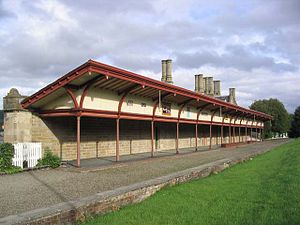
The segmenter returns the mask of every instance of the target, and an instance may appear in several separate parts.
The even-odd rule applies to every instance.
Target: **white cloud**
[[[291,113],[297,105],[299,97],[299,73],[300,51],[298,43],[300,36],[299,27],[300,19],[299,15],[300,6],[299,1],[243,1],[225,0],[219,1],[177,0],[172,2],[165,0],[146,0],[140,1],[130,0],[114,2],[109,0],[95,1],[78,0],[50,1],[0,1],[0,96],[6,95],[10,87],[17,87],[25,94],[30,94],[82,63],[91,58],[149,76],[160,80],[160,59],[167,58],[174,58],[174,80],[176,84],[194,90],[194,73],[207,73],[222,81],[223,92],[226,93],[228,88],[233,86],[237,88],[238,103],[246,107],[256,99],[275,97],[283,101]]]

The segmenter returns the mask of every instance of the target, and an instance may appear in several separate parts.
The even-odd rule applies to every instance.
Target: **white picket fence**
[[[41,143],[31,143],[27,142],[29,143],[20,143],[14,144],[15,154],[13,160],[13,165],[16,166],[23,168],[23,162],[26,161],[27,161],[28,168],[31,168],[36,166],[39,158],[40,160],[42,156],[42,148]]]

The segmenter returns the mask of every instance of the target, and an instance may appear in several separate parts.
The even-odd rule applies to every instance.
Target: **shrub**
[[[0,144],[0,170],[3,170],[8,169],[13,167],[12,164],[12,160],[14,156],[14,146],[12,144],[8,143],[4,143]]]
[[[54,168],[59,167],[61,162],[59,157],[53,154],[49,148],[46,148],[45,151],[45,153],[42,159],[38,160],[38,162],[37,166],[51,166],[49,167]]]
[[[0,171],[6,173],[7,174],[11,174],[18,173],[24,170],[20,167],[14,166],[10,167],[12,168],[8,168],[1,170]]]

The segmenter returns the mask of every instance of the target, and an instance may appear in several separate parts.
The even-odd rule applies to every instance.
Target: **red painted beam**
[[[72,101],[74,105],[74,108],[79,108],[79,106],[75,95],[71,89],[69,88],[65,88],[65,89],[70,97],[71,97]]]

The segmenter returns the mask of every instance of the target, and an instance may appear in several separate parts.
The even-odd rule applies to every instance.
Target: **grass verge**
[[[272,151],[257,157],[248,162],[237,165],[217,175],[213,175],[206,178],[172,187],[165,188],[150,198],[141,203],[123,208],[119,211],[95,218],[84,223],[85,225],[106,224],[120,224],[124,225],[129,224],[147,225],[162,224],[185,224],[189,225],[193,224],[218,225],[234,224],[277,225],[287,225],[300,224],[300,139],[296,140],[276,148]]]

